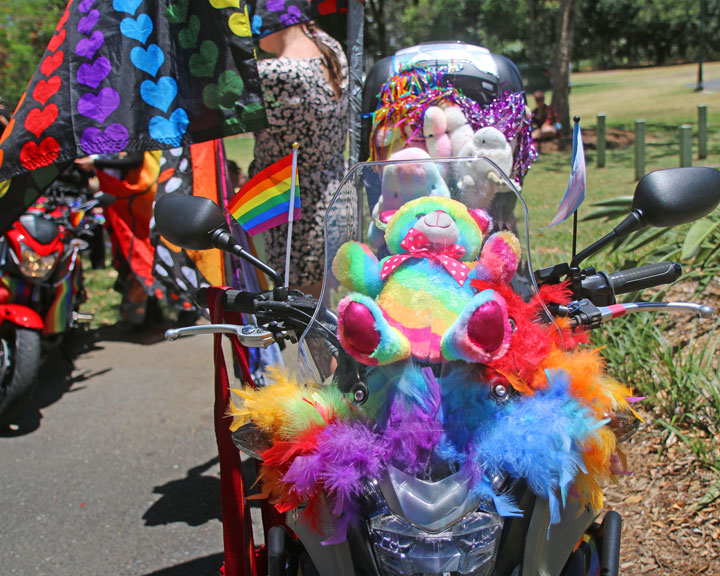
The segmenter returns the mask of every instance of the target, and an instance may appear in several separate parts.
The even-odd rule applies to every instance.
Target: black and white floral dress
[[[258,61],[258,66],[266,104],[269,128],[255,133],[254,159],[249,168],[250,177],[292,152],[292,142],[298,142],[298,174],[302,207],[300,220],[293,223],[293,236],[289,279],[290,285],[301,286],[317,283],[322,279],[324,263],[323,221],[326,209],[346,170],[345,153],[348,119],[347,76],[347,61],[339,43],[318,29],[314,34],[337,54],[341,67],[341,97],[337,98],[333,89],[325,77],[322,58],[298,59],[283,57]],[[264,236],[268,264],[284,276],[287,232],[287,224],[265,231]]]

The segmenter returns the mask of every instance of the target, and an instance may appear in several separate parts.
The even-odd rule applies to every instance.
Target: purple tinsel
[[[483,127],[492,126],[502,132],[511,145],[515,144],[512,176],[520,184],[533,162],[537,160],[538,154],[532,140],[530,118],[526,116],[526,104],[524,92],[507,92],[486,105],[481,105],[450,85],[441,85],[446,70],[430,70],[417,66],[412,66],[389,79],[381,88],[378,108],[373,115],[373,124],[370,137],[372,154],[371,159],[381,159],[376,144],[376,131],[380,128],[406,127],[412,138],[422,133],[423,119],[428,106],[436,106],[442,102],[451,103],[460,106],[474,132]]]

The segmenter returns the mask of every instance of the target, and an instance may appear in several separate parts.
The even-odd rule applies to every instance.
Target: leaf
[[[705,218],[694,223],[688,232],[683,243],[682,254],[682,259],[690,259],[696,256],[701,246],[712,234],[715,229],[720,225],[720,221],[713,222],[712,220]]]
[[[622,207],[626,208],[628,212],[632,204],[633,196],[620,196],[592,203],[592,206],[609,206]]]
[[[693,508],[693,512],[696,512],[707,506],[713,502],[720,497],[720,479],[711,485],[703,497],[698,501],[697,505]]]
[[[626,247],[626,251],[632,252],[650,243],[666,234],[670,228],[663,228],[655,229],[651,228],[641,232],[633,238],[631,243],[630,241]]]

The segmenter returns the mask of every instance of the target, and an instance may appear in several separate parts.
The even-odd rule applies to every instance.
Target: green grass
[[[585,126],[595,126],[597,113],[606,113],[608,125],[620,127],[632,128],[636,119],[644,119],[648,124],[674,126],[685,123],[695,124],[697,117],[697,106],[703,104],[708,105],[708,123],[717,126],[720,122],[720,87],[716,88],[716,92],[694,92],[697,76],[697,64],[625,70],[605,71],[573,74],[570,101],[570,113],[581,117]],[[720,78],[720,62],[705,63],[703,70],[706,85]]]
[[[247,173],[249,165],[253,157],[253,148],[254,140],[251,134],[246,135],[241,135],[224,139],[224,144],[228,158],[237,162],[243,171]]]
[[[120,320],[119,307],[121,296],[113,288],[117,276],[117,272],[108,261],[107,268],[99,270],[93,270],[88,259],[83,256],[83,267],[85,288],[89,299],[81,306],[81,311],[91,313],[95,316],[90,324],[91,329],[114,324]]]

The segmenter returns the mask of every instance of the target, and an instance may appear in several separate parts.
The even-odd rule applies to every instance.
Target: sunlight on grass
[[[637,69],[604,71],[572,74],[573,87],[570,96],[570,114],[582,116],[584,126],[595,126],[597,113],[606,113],[608,126],[632,128],[636,119],[644,119],[648,124],[677,125],[684,123],[695,124],[697,119],[697,106],[703,104],[708,105],[708,124],[717,126],[720,122],[720,85],[714,91],[696,92],[697,64]],[[706,86],[713,81],[720,81],[720,62],[705,64],[703,69]]]

